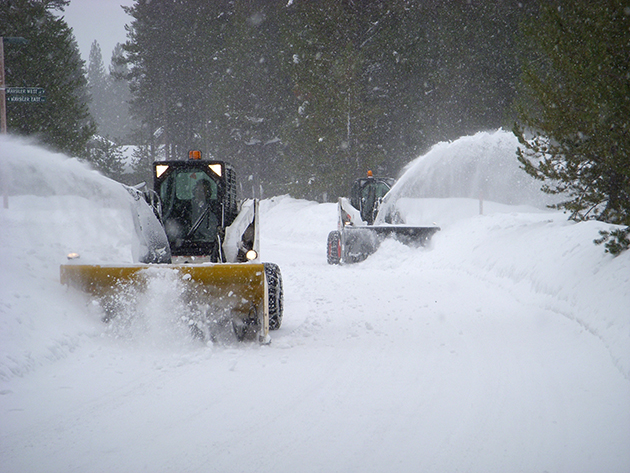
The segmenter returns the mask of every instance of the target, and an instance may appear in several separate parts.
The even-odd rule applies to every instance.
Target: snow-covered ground
[[[77,251],[103,261],[130,260],[131,232],[127,206],[117,186],[74,161],[12,139],[0,140],[0,172],[9,177],[8,208],[0,208],[0,472],[323,472],[630,472],[630,252],[613,258],[591,242],[606,225],[598,222],[572,223],[563,215],[520,202],[517,207],[498,197],[484,202],[481,216],[477,199],[441,190],[437,197],[399,188],[399,204],[412,222],[434,221],[442,227],[429,248],[410,248],[390,240],[360,265],[328,266],[325,254],[326,235],[336,224],[336,206],[279,196],[261,202],[262,259],[280,264],[285,287],[285,317],[270,345],[205,345],[192,339],[177,322],[181,309],[168,281],[154,281],[135,316],[143,323],[102,325],[98,308],[82,295],[60,286],[58,272],[68,252]],[[482,146],[508,140],[502,131],[463,139]],[[457,166],[457,141],[443,146],[438,163]],[[423,172],[410,165],[402,183],[426,176],[426,159]],[[494,158],[510,160],[509,143]]]

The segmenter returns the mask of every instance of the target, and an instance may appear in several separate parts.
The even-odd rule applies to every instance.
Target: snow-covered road
[[[78,294],[58,286],[58,265],[72,243],[89,236],[92,247],[117,248],[126,238],[96,204],[69,197],[15,196],[0,214],[2,268],[0,272],[0,472],[320,472],[324,471],[355,472],[630,472],[630,254],[612,258],[591,243],[602,223],[569,224],[563,215],[486,203],[486,215],[475,215],[477,203],[461,199],[423,199],[415,203],[443,226],[428,249],[413,249],[389,240],[363,263],[329,267],[325,255],[326,235],[335,225],[335,206],[279,197],[262,202],[262,259],[280,264],[285,282],[285,319],[270,345],[202,345],[174,323],[167,286],[154,289],[150,323],[120,331],[101,325],[94,307]],[[88,213],[80,225],[71,224],[76,212]]]

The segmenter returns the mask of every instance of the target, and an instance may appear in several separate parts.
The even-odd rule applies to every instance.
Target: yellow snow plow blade
[[[186,288],[188,296],[199,302],[207,304],[213,310],[229,311],[237,338],[241,339],[258,337],[259,341],[267,341],[269,328],[268,291],[264,268],[263,264],[238,263],[234,264],[223,263],[219,264],[171,264],[151,265],[145,264],[109,265],[66,264],[60,266],[60,279],[61,283],[75,288],[99,298],[104,298],[112,295],[123,288],[133,287],[135,291],[144,291],[150,279],[173,271]]]

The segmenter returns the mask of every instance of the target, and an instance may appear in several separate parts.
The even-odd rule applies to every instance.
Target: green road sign
[[[46,97],[42,95],[8,95],[6,98],[7,102],[31,103],[41,103],[46,102]]]
[[[7,95],[45,95],[45,89],[38,87],[6,87],[5,91]]]

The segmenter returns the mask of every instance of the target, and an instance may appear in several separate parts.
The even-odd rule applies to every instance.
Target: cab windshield
[[[160,184],[159,192],[163,208],[162,215],[167,236],[172,247],[176,248],[188,242],[197,242],[214,243],[217,235],[217,227],[220,220],[219,189],[216,181],[208,174],[197,169],[176,169]]]

